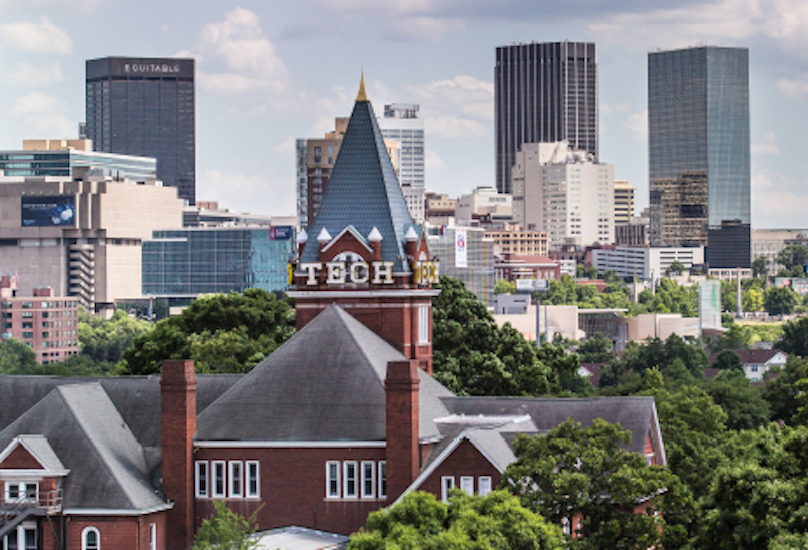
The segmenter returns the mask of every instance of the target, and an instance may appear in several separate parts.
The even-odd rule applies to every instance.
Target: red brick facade
[[[429,476],[417,489],[436,494],[439,498],[442,494],[442,477],[452,477],[456,487],[460,487],[461,477],[472,477],[474,481],[473,493],[479,493],[479,477],[491,477],[491,490],[497,488],[501,481],[501,473],[480,452],[468,439],[464,439],[454,450]]]
[[[36,470],[44,468],[29,452],[26,448],[19,444],[0,464],[0,469],[19,469]]]
[[[420,469],[419,428],[419,392],[418,363],[414,360],[388,363],[385,386],[386,394],[387,473],[389,496],[394,500],[406,490],[416,478]]]

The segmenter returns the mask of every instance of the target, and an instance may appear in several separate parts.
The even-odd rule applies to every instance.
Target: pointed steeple
[[[365,89],[364,75],[362,70],[359,90],[356,98],[356,102],[367,102],[369,101],[367,97]]]
[[[360,235],[368,236],[375,229],[381,243],[382,260],[395,262],[395,272],[410,272],[404,248],[404,235],[415,225],[408,209],[370,102],[366,97],[363,76],[359,91],[328,185],[325,190],[314,223],[308,229],[309,235],[319,235],[324,230],[331,235],[338,235],[347,226],[352,225]],[[301,258],[302,262],[319,262],[319,250],[317,244],[310,239],[306,244]]]

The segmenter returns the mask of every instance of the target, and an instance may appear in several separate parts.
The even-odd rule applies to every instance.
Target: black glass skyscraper
[[[707,259],[712,267],[749,267],[750,181],[749,96],[749,49],[707,46],[649,53],[648,70],[649,164],[650,174],[651,238],[653,245],[708,245]],[[718,234],[722,231],[728,232],[726,237],[737,242],[739,250],[746,247],[746,259],[724,258],[717,254],[731,244]],[[721,246],[709,246],[714,235]],[[747,265],[737,265],[740,260]]]
[[[157,159],[157,177],[167,185],[177,187],[179,197],[195,204],[195,118],[194,59],[108,57],[86,61],[86,133],[96,151],[153,157]]]
[[[566,140],[573,147],[598,157],[597,72],[594,43],[566,42],[517,44],[497,48],[494,80],[495,88],[496,185],[500,192],[511,192],[511,171],[516,153],[523,143],[552,142]]]

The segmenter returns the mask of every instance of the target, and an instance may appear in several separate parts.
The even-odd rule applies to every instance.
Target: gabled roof
[[[394,270],[398,272],[409,272],[409,268],[404,259],[404,236],[413,223],[370,102],[357,99],[341,145],[340,150],[313,224],[308,231],[309,239],[302,254],[301,262],[317,262],[319,253],[318,243],[315,238],[325,227],[330,235],[337,235],[346,227],[351,225],[366,238],[375,226],[382,235],[382,260],[395,261]]]
[[[333,442],[342,441],[384,442],[386,430],[386,398],[384,386],[388,361],[406,360],[401,353],[338,306],[331,305],[206,409],[199,414],[197,428],[197,441]],[[438,398],[454,395],[425,373],[421,372],[420,398],[421,414],[421,438],[438,435],[437,429],[431,419],[447,413]]]
[[[170,507],[157,493],[151,479],[142,448],[100,384],[96,383],[58,386],[19,418],[0,432],[0,448],[4,448],[19,434],[39,434],[46,437],[59,461],[72,472],[64,481],[63,509],[97,509],[131,511],[164,509]]]
[[[742,365],[753,364],[765,364],[781,354],[784,358],[788,355],[780,349],[742,349],[740,350],[731,350],[740,358]],[[712,365],[720,354],[720,352],[716,352],[709,357],[709,364]]]
[[[66,474],[66,470],[45,437],[39,434],[23,434],[14,438],[4,451],[0,452],[0,465],[16,448],[23,447],[31,457],[38,462],[42,469],[51,472]]]

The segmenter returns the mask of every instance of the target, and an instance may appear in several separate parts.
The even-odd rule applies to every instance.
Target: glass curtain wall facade
[[[748,228],[750,217],[749,63],[748,49],[706,46],[678,50],[649,53],[648,64],[650,201],[651,205],[651,241],[654,246],[666,245],[707,244],[708,231],[720,230],[724,221],[736,221]],[[705,199],[678,201],[665,200],[675,188],[681,193],[692,187],[704,185],[706,180],[706,194],[698,193]],[[737,225],[733,225],[733,234],[738,235]],[[710,263],[722,260],[714,256]],[[748,234],[742,241],[748,242]]]
[[[0,168],[5,176],[57,176],[70,177],[73,173],[73,168],[84,167],[89,167],[100,171],[102,175],[128,179],[137,182],[142,182],[157,177],[157,164],[156,159],[131,156],[69,150],[60,150],[56,151],[0,151]]]
[[[289,284],[289,262],[295,252],[295,234],[291,227],[283,226],[282,231],[275,227],[237,228],[194,228],[153,231],[153,239],[143,242],[142,263],[143,295],[173,298],[193,297],[203,293],[215,293],[242,292],[249,288],[259,288],[269,291],[285,291]]]
[[[466,228],[467,248],[467,268],[456,267],[455,246],[455,228],[443,226],[432,226],[426,225],[425,229],[428,235],[429,254],[440,259],[440,274],[461,279],[468,290],[472,292],[488,306],[493,307],[495,303],[494,289],[496,282],[494,267],[494,240],[485,236],[485,230],[478,228]]]
[[[170,59],[109,57],[86,61],[86,134],[96,151],[151,157],[157,158],[157,177],[167,185],[176,187],[180,198],[195,204],[195,122],[194,59]]]
[[[425,188],[425,140],[423,119],[418,117],[419,105],[409,104],[390,104],[384,106],[384,117],[378,119],[383,138],[397,141],[400,145],[400,151],[398,177],[401,187]]]
[[[511,193],[511,171],[516,153],[523,143],[531,143],[568,141],[571,147],[592,154],[597,162],[598,152],[597,71],[594,43],[570,42],[517,44],[497,48],[494,76],[495,94],[496,183],[499,192]]]

